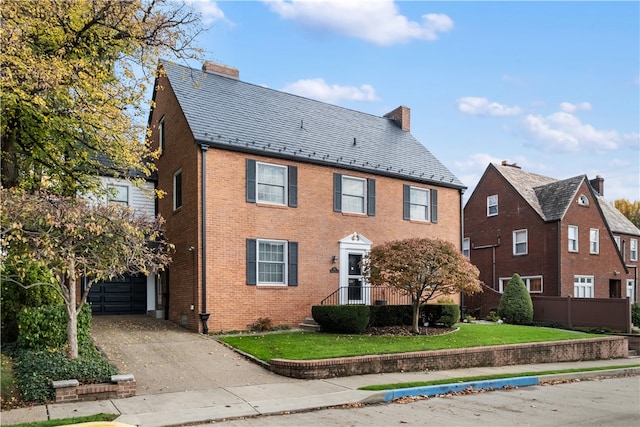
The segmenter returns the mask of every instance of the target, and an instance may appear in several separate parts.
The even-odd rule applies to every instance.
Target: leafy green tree
[[[498,307],[498,315],[508,323],[515,324],[530,324],[533,320],[533,306],[531,298],[522,279],[518,274],[514,274],[508,283],[501,297]]]
[[[98,176],[119,175],[134,170],[146,175],[150,173],[156,154],[144,140],[147,110],[145,100],[147,87],[152,81],[159,55],[181,59],[191,58],[198,52],[191,48],[193,39],[201,31],[198,14],[187,3],[168,0],[9,0],[0,2],[0,47],[2,118],[0,123],[1,159],[1,183],[4,188],[20,186],[31,191],[42,189],[59,194],[75,196],[81,191],[98,189]]]
[[[628,219],[637,227],[640,228],[640,201],[631,202],[625,199],[619,199],[614,202],[615,207]]]
[[[85,304],[92,284],[124,274],[148,274],[163,268],[170,262],[171,245],[167,244],[162,235],[162,219],[149,217],[134,212],[127,207],[116,203],[97,203],[86,199],[70,198],[42,193],[31,194],[17,189],[0,189],[0,194],[3,205],[0,215],[0,263],[12,266],[12,270],[2,270],[1,282],[10,282],[24,286],[51,285],[49,278],[41,282],[33,283],[30,276],[33,265],[37,264],[50,271],[57,290],[64,301],[67,317],[68,359],[78,358],[77,322],[78,313]],[[81,293],[78,288],[80,278],[85,278],[85,286]]]
[[[440,239],[420,238],[411,238],[406,240],[392,241],[373,247],[364,262],[365,272],[371,285],[390,287],[410,296],[412,303],[412,329],[413,333],[419,333],[419,307],[432,298],[450,295],[461,292],[472,293],[481,291],[478,269],[470,263],[452,243]]]

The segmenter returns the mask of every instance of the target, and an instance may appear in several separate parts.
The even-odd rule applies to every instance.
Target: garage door
[[[146,276],[139,275],[137,276],[127,276],[119,278],[106,282],[100,282],[93,285],[89,293],[88,300],[92,307],[92,314],[97,315],[136,314],[142,314],[146,313],[147,303],[147,296],[146,292],[147,284],[147,280]]]

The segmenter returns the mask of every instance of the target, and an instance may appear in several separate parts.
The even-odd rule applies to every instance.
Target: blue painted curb
[[[539,378],[536,376],[527,376],[525,377],[520,377],[490,380],[463,382],[430,386],[426,386],[389,390],[384,393],[384,401],[387,402],[403,397],[414,396],[432,396],[450,393],[451,392],[459,392],[469,388],[474,390],[493,389],[499,389],[507,386],[514,387],[519,387],[530,386],[539,384]]]

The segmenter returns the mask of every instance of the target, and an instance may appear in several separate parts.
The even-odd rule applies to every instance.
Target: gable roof
[[[526,172],[517,167],[506,165],[491,164],[490,166],[496,169],[537,213],[544,221],[554,221],[562,219],[564,215],[574,198],[581,184],[585,181],[591,187],[590,183],[585,174],[563,180],[559,180],[541,175]],[[591,191],[601,210],[605,220],[612,232],[635,235],[640,235],[640,230],[633,223],[595,191]]]
[[[446,187],[461,189],[466,188],[438,159],[409,132],[403,130],[392,120],[313,100],[241,81],[232,77],[190,68],[167,61],[160,61],[197,143],[202,145],[342,168]]]

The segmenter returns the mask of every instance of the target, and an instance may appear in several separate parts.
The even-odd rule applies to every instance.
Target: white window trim
[[[470,238],[464,238],[462,244],[462,254],[468,259],[470,259]]]
[[[590,241],[589,246],[590,254],[599,254],[599,229],[592,228],[591,227],[589,237]],[[596,239],[594,240],[592,239],[594,231]]]
[[[579,298],[594,298],[594,291],[595,285],[594,280],[594,276],[584,275],[575,275],[574,278],[574,297]],[[588,288],[590,291],[590,296],[580,297],[577,296],[576,287],[581,287]],[[585,284],[580,284],[576,282],[580,279],[588,279],[589,283]]]
[[[638,261],[638,239],[631,239],[629,242],[629,261]]]
[[[341,187],[341,210],[343,213],[360,214],[366,215],[368,211],[367,201],[368,203],[368,195],[367,180],[364,178],[356,177],[352,176],[342,175],[341,180],[342,180]],[[345,187],[344,183],[345,179],[361,181],[363,186],[363,211],[353,211],[345,209],[346,204],[344,199],[345,195],[353,197],[362,197],[358,195],[349,194],[345,192]]]
[[[572,239],[571,238],[570,231],[568,231],[568,251],[574,253],[578,253],[579,251],[579,237],[578,239],[579,234],[579,230],[578,226],[573,225],[569,225],[567,230],[575,229],[575,240],[576,244],[575,245],[575,249],[571,248],[571,243]]]
[[[526,229],[522,229],[518,230],[514,230],[512,235],[513,245],[513,255],[518,256],[527,255],[528,253],[528,230]],[[525,251],[522,253],[517,253],[516,249],[517,247],[517,243],[524,243],[525,245]],[[524,242],[517,242],[516,239],[517,234],[521,233],[524,232],[525,238]]]
[[[158,146],[160,150],[160,154],[164,153],[166,141],[165,122],[165,116],[163,115],[160,119],[158,123],[159,123],[158,130]]]
[[[497,216],[498,214],[498,195],[496,194],[494,195],[487,196],[487,217],[493,216]],[[495,213],[490,212],[492,206],[493,208],[495,205]]]
[[[182,181],[183,181],[182,169],[178,169],[173,175],[172,183],[173,187],[172,203],[173,209],[174,211],[179,209],[183,206],[184,192],[184,186]],[[181,174],[181,202],[180,206],[177,206],[176,193],[176,177]]]
[[[256,162],[255,179],[255,187],[256,185],[255,193],[256,203],[265,204],[275,205],[280,206],[288,206],[288,167],[283,165],[265,162]],[[282,203],[260,199],[259,184],[260,186],[259,175],[259,171],[261,166],[266,166],[279,168],[284,170],[283,198],[283,202]]]
[[[583,194],[581,194],[578,199],[578,204],[581,206],[589,206],[589,200],[587,196]]]
[[[288,286],[288,272],[289,268],[288,263],[288,241],[284,240],[266,239],[256,239],[256,286]],[[260,274],[259,267],[261,262],[260,259],[260,243],[268,243],[283,244],[283,282],[260,282]]]
[[[411,221],[415,221],[430,222],[431,218],[430,219],[431,197],[431,193],[430,189],[423,188],[410,186],[409,199],[409,216]],[[411,197],[411,190],[414,190],[422,192],[426,194],[426,198],[427,200],[426,205],[419,204],[414,202]],[[411,211],[411,206],[424,206],[426,214],[426,218],[415,218],[411,215],[412,209]]]
[[[529,293],[540,294],[544,291],[543,275],[535,275],[533,276],[521,276],[521,278],[525,284],[526,288]],[[541,285],[541,290],[532,292],[530,288],[531,279],[540,279]],[[502,293],[504,292],[504,289],[511,279],[511,277],[504,277],[499,279],[499,292]]]

